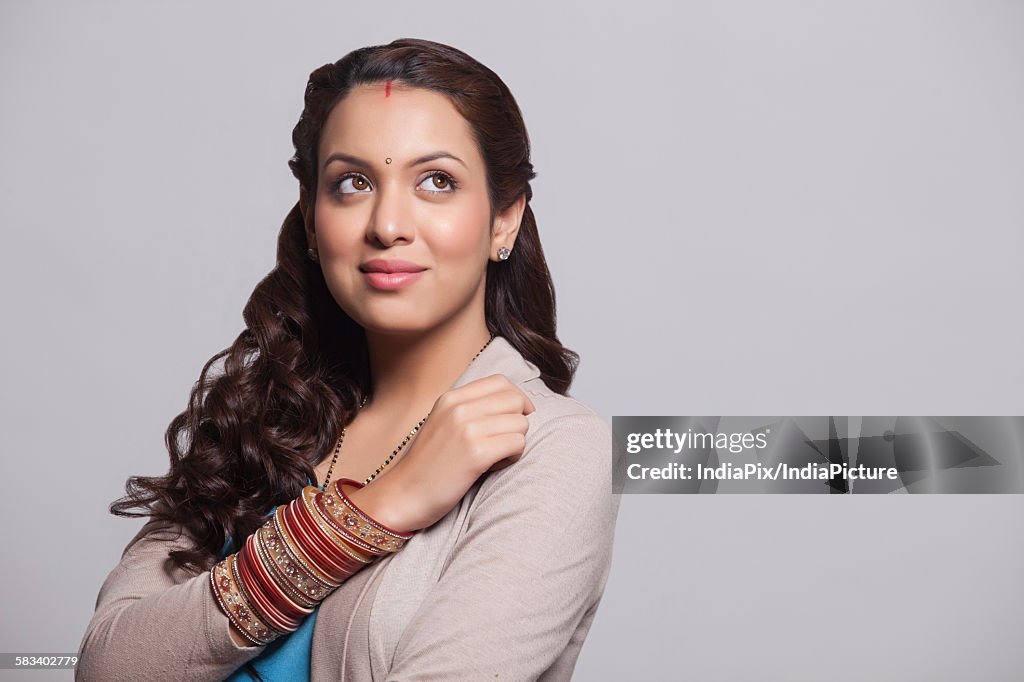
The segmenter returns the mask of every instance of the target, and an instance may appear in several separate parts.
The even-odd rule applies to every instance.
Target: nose
[[[411,243],[415,237],[415,230],[413,226],[413,216],[412,197],[406,196],[398,187],[389,187],[385,185],[379,188],[376,197],[376,203],[367,228],[367,240],[383,247],[388,247],[397,243]]]

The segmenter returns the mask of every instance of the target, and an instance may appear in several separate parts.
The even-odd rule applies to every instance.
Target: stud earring
[[[316,250],[310,247],[307,251],[307,256],[311,261],[315,262],[319,262],[318,254]]]
[[[498,249],[497,256],[500,261],[504,261],[508,259],[510,255],[511,251],[506,247],[502,247]]]

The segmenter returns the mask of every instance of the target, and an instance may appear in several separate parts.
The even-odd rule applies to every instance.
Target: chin
[[[356,320],[364,330],[379,334],[407,334],[424,332],[432,326],[421,319],[412,319],[408,317],[390,316],[379,316],[375,315]]]

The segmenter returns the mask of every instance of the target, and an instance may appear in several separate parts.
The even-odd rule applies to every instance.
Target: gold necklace
[[[364,485],[368,485],[397,455],[420,429],[429,417],[429,411],[413,428],[400,444],[396,447],[388,458],[364,481]],[[334,467],[338,459],[347,429],[345,426],[342,430],[336,445],[331,462],[320,490],[326,490],[329,484]],[[471,360],[470,364],[484,351],[494,338],[493,334]],[[364,395],[358,409],[362,409],[368,399]]]

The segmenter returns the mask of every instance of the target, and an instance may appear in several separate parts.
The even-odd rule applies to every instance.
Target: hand
[[[352,501],[373,518],[396,530],[407,532],[430,526],[449,512],[483,473],[510,465],[522,456],[529,424],[527,416],[536,409],[527,396],[502,374],[495,374],[471,382],[442,394],[435,403],[428,419],[405,454],[391,469],[364,488],[349,492]]]

